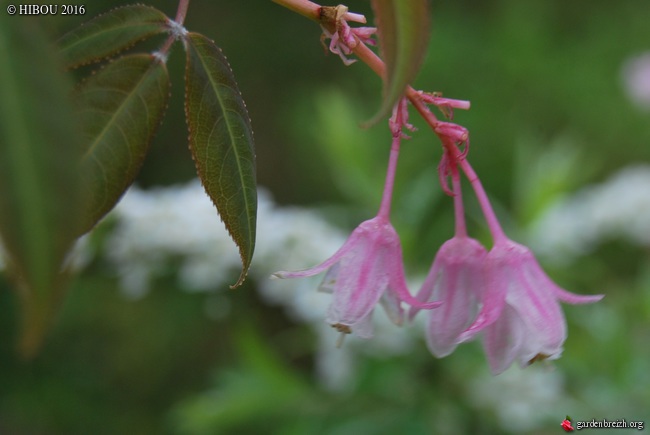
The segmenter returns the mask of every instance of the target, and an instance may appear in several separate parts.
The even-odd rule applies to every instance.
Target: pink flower
[[[325,39],[330,39],[329,50],[340,57],[346,66],[347,66],[357,61],[354,59],[349,59],[345,56],[352,54],[353,50],[360,42],[371,45],[375,45],[375,41],[372,38],[377,29],[372,27],[365,27],[351,28],[347,21],[351,21],[361,23],[366,23],[366,19],[363,15],[349,12],[347,7],[343,5],[339,5],[335,7],[321,7],[321,26],[323,33],[321,36],[321,42],[324,46]]]
[[[427,345],[434,356],[441,358],[452,353],[459,342],[459,336],[474,321],[483,292],[482,288],[484,284],[484,263],[487,250],[477,241],[467,236],[461,185],[457,164],[457,158],[465,158],[462,154],[454,158],[445,151],[439,169],[443,190],[453,197],[455,213],[455,236],[443,244],[436,255],[429,273],[416,298],[425,302],[433,298],[443,301],[442,307],[429,312],[426,331]],[[416,306],[410,309],[411,319],[419,311]],[[447,187],[446,177],[451,177],[453,191]]]
[[[598,302],[604,295],[583,296],[570,293],[557,286],[543,271],[532,253],[529,249],[506,238],[498,238],[485,260],[486,286],[482,300],[483,306],[475,321],[460,337],[460,342],[470,339],[480,331],[484,331],[484,347],[492,373],[498,374],[504,371],[517,359],[523,368],[535,361],[545,359],[556,359],[560,357],[567,334],[566,322],[558,301],[574,304]]]
[[[333,299],[329,307],[326,321],[342,333],[354,333],[363,338],[372,338],[371,316],[377,303],[381,303],[392,321],[399,326],[403,320],[402,301],[422,309],[428,309],[438,306],[439,302],[422,303],[410,295],[405,282],[401,246],[398,235],[389,221],[380,215],[359,225],[340,249],[331,257],[319,265],[307,270],[292,272],[281,271],[273,275],[279,278],[298,278],[312,276],[329,269],[320,287],[321,291],[332,293]]]
[[[426,332],[427,344],[432,354],[439,358],[445,357],[453,352],[459,342],[458,337],[472,322],[476,316],[484,282],[484,262],[486,254],[485,248],[476,240],[465,236],[460,237],[456,236],[442,245],[435,258],[429,273],[416,297],[421,301],[428,301],[432,299],[443,301],[442,307],[429,311]],[[411,318],[420,310],[416,307],[412,307],[409,314]]]
[[[396,104],[389,125],[393,138],[382,200],[377,216],[360,224],[344,244],[333,256],[322,263],[310,269],[294,272],[278,272],[273,275],[279,278],[296,278],[312,276],[328,270],[319,290],[333,294],[333,299],[328,309],[326,321],[343,334],[354,332],[360,337],[369,338],[373,335],[371,317],[377,303],[381,303],[392,321],[399,326],[403,320],[403,310],[400,303],[404,302],[421,309],[429,309],[439,306],[439,302],[421,303],[410,294],[405,283],[400,240],[389,219],[395,175],[401,140],[403,136],[402,128],[409,126],[407,119],[406,100],[402,99]]]

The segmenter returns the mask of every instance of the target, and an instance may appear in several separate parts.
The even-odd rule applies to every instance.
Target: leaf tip
[[[230,285],[229,287],[232,291],[233,290],[239,287],[243,284],[246,279],[247,275],[248,275],[249,265],[243,265],[242,271],[237,281],[234,285]]]

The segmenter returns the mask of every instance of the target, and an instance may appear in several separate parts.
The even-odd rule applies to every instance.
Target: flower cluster
[[[427,93],[407,87],[404,98],[396,104],[389,124],[393,139],[382,203],[376,217],[361,224],[338,251],[329,259],[310,269],[294,272],[276,272],[275,278],[295,278],[311,276],[327,271],[319,290],[333,294],[326,321],[343,335],[353,332],[363,338],[372,337],[371,317],[376,303],[381,303],[392,321],[400,326],[403,319],[402,302],[410,305],[410,319],[423,309],[428,310],[427,343],[430,350],[437,357],[447,356],[461,343],[472,339],[481,333],[489,365],[493,374],[502,373],[517,359],[523,368],[535,361],[559,358],[567,335],[566,323],[558,301],[575,304],[596,302],[604,296],[581,296],[564,291],[548,278],[529,249],[507,238],[500,225],[479,179],[467,160],[469,149],[469,133],[467,129],[453,122],[453,109],[470,109],[470,102],[441,97],[441,93]],[[443,191],[454,198],[456,225],[454,237],[442,245],[418,294],[414,299],[405,286],[400,241],[388,218],[397,158],[404,128],[414,129],[408,122],[407,98],[414,105],[440,139],[444,150],[438,170]],[[349,13],[347,7],[340,5],[335,7],[320,7],[319,18],[323,32],[321,40],[330,39],[329,50],[339,55],[346,65],[353,63],[347,56],[354,53],[379,70],[382,62],[364,54],[363,45],[370,42],[375,28],[351,28],[346,21],[365,23],[365,17]],[[468,237],[465,223],[460,176],[461,169],[469,180],[483,212],[494,243],[489,251],[478,241]],[[427,106],[436,106],[450,122],[439,121]],[[447,184],[450,177],[452,188]]]
[[[410,294],[405,282],[400,241],[389,219],[390,208],[397,158],[404,128],[412,127],[407,123],[407,100],[403,99],[396,106],[389,124],[393,139],[382,203],[376,217],[362,223],[332,257],[311,269],[293,272],[283,271],[273,274],[277,278],[300,278],[327,272],[318,290],[333,294],[326,321],[343,335],[353,333],[363,338],[372,337],[372,314],[377,303],[381,304],[392,321],[399,326],[403,321],[403,303],[410,305],[409,317],[413,318],[421,310],[427,310],[427,345],[435,357],[448,356],[459,344],[481,335],[490,368],[493,374],[503,373],[516,359],[523,368],[535,361],[559,358],[567,335],[566,324],[559,302],[577,304],[597,302],[603,295],[583,296],[570,293],[556,285],[544,272],[529,249],[507,238],[498,221],[481,183],[466,159],[469,148],[469,134],[465,128],[450,122],[435,121],[433,129],[442,141],[444,150],[439,172],[444,191],[453,197],[456,221],[455,236],[442,245],[435,257],[429,273],[416,296]],[[467,234],[461,188],[460,170],[467,176],[478,199],[494,242],[490,251]],[[469,109],[469,103],[416,92],[421,104],[434,104],[450,119],[454,108]],[[446,182],[451,178],[451,190]]]

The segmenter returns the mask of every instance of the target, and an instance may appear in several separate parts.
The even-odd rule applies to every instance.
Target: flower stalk
[[[314,21],[319,21],[320,15],[321,6],[317,4],[307,0],[272,0],[272,1],[293,11],[305,17]]]

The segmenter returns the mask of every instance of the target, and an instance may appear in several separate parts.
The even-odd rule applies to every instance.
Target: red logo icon
[[[566,419],[562,421],[561,426],[566,432],[571,432],[575,430],[576,429],[572,426],[571,419],[569,416],[566,416]]]

